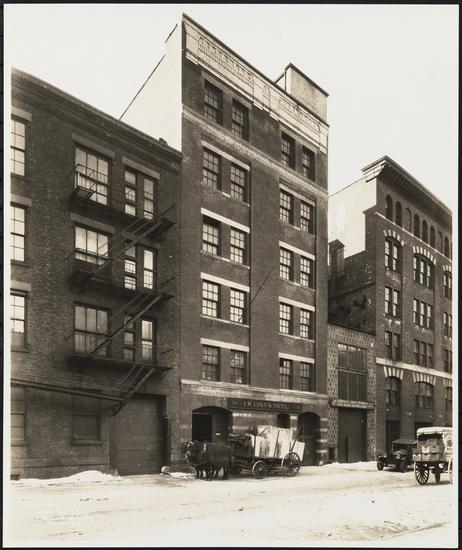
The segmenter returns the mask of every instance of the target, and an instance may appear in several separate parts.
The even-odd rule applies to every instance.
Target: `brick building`
[[[191,19],[185,15],[166,40],[166,53],[123,114],[121,119],[153,136],[161,135],[184,155],[178,216],[180,232],[179,286],[180,391],[179,425],[172,432],[172,460],[181,460],[181,443],[193,437],[221,441],[230,430],[244,430],[267,423],[299,429],[306,442],[305,464],[325,462],[327,455],[327,153],[326,92],[291,64],[275,82],[270,80]]]
[[[376,387],[376,371],[375,336],[367,332],[329,323],[328,328],[328,362],[327,366],[329,407],[328,437],[329,459],[341,462],[355,462],[376,459],[376,409],[375,405]]]
[[[452,422],[452,217],[450,209],[389,157],[383,157],[363,169],[363,178],[331,196],[329,200],[329,321],[376,334],[377,393],[376,398],[377,451],[383,451],[394,438],[415,436],[417,428],[430,425],[451,426]]]
[[[127,473],[155,472],[169,460],[170,417],[175,418],[178,408],[177,398],[179,342],[176,338],[179,306],[175,298],[179,293],[177,224],[181,154],[165,144],[111,117],[32,76],[15,70],[12,75],[11,171],[11,407],[12,477],[58,477],[89,469]]]

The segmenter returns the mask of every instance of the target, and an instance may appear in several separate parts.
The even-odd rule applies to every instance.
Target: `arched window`
[[[430,228],[430,244],[434,249],[436,246],[436,242],[435,229],[432,225]]]
[[[443,237],[441,232],[439,230],[438,235],[438,248],[437,248],[442,254],[443,250]]]
[[[414,229],[413,233],[416,237],[420,238],[420,219],[418,215],[416,213],[414,216]]]
[[[433,404],[434,388],[431,384],[424,382],[416,382],[416,408],[433,408]]]
[[[429,259],[424,256],[415,253],[413,260],[414,280],[420,284],[429,288],[433,288],[434,282],[434,265]]]
[[[393,202],[391,196],[387,195],[386,198],[386,210],[385,212],[386,218],[392,221],[393,221]]]
[[[408,207],[406,210],[406,229],[410,232],[412,232],[412,216],[410,211]]]
[[[402,248],[400,244],[394,239],[389,237],[385,239],[385,266],[392,270],[400,273],[402,264]]]
[[[397,202],[396,204],[395,217],[395,223],[401,227],[402,225],[402,207],[400,202]]]
[[[386,395],[386,406],[400,406],[400,390],[401,382],[399,378],[395,377],[387,377],[385,381]]]
[[[428,243],[428,226],[426,220],[423,220],[422,225],[422,240],[427,243]]]
[[[449,238],[446,236],[444,239],[444,255],[449,258],[450,256],[450,247]]]

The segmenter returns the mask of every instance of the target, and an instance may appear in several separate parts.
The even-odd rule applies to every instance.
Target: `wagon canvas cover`
[[[303,457],[304,447],[305,443],[294,440],[294,434],[293,430],[274,426],[257,426],[257,435],[253,435],[253,443],[255,451],[255,457],[266,459],[273,458],[282,459],[291,451],[297,453],[299,457]]]

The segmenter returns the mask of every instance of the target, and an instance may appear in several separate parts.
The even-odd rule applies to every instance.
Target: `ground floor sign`
[[[301,404],[294,403],[273,401],[249,399],[237,398],[228,398],[227,403],[229,409],[246,409],[251,410],[274,411],[281,411],[288,412],[290,411],[297,412],[301,411]]]

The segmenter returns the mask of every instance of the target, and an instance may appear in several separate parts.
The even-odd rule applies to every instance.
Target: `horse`
[[[228,446],[223,444],[197,441],[190,441],[185,446],[185,459],[196,468],[196,478],[202,478],[205,474],[205,479],[209,481],[218,476],[218,473],[221,468],[223,469],[223,479],[228,479],[229,471],[231,464],[231,454]]]

